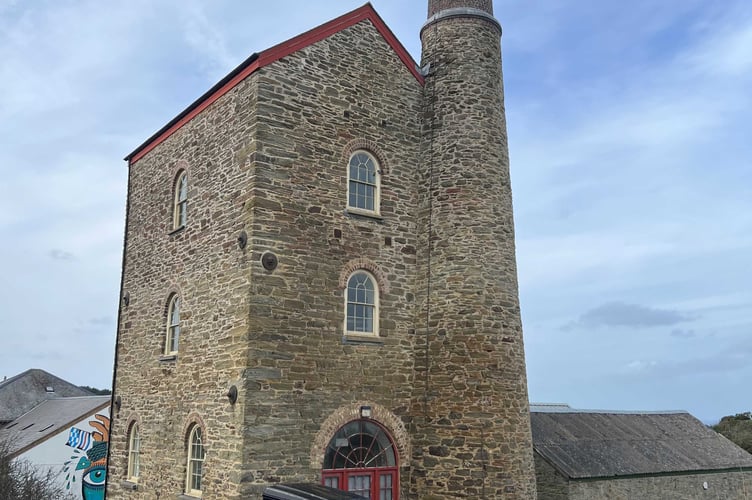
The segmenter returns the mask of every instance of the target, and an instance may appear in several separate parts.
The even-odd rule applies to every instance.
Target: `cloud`
[[[66,261],[71,261],[75,259],[75,255],[70,252],[58,249],[52,249],[48,254],[53,260]]]
[[[689,330],[677,329],[673,329],[670,334],[672,337],[683,338],[683,339],[694,338],[696,335],[695,331],[690,329]]]
[[[652,308],[635,304],[628,304],[620,302],[609,302],[590,310],[581,315],[578,320],[565,327],[569,329],[577,326],[584,327],[613,327],[648,328],[662,326],[669,326],[685,322],[692,321],[696,318],[675,310],[661,309]]]
[[[706,354],[685,359],[639,359],[631,361],[625,365],[620,375],[629,377],[636,376],[649,378],[658,377],[662,379],[683,377],[714,373],[730,373],[748,369],[749,365],[749,359],[752,354],[752,343],[748,338],[717,349]]]
[[[103,317],[98,317],[89,319],[88,322],[89,324],[99,326],[107,325],[111,325],[113,322],[112,318],[109,316],[101,316]]]

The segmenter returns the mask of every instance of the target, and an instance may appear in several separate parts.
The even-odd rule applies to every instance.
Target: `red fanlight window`
[[[327,447],[322,475],[322,483],[327,486],[356,493],[370,500],[398,500],[398,457],[393,441],[385,429],[373,421],[364,419],[349,422],[337,431]]]

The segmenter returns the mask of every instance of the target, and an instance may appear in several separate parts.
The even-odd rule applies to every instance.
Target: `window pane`
[[[194,490],[201,490],[202,462],[198,461],[192,461],[191,483],[190,487]]]
[[[180,309],[179,298],[174,298],[171,304],[170,309],[170,325],[175,325],[179,324],[180,318]]]
[[[365,306],[364,305],[365,309],[364,313],[363,330],[365,332],[371,333],[374,331],[373,326],[373,308]]]
[[[185,174],[181,176],[180,181],[178,198],[181,202],[187,199],[187,174],[186,176]]]
[[[329,487],[332,488],[339,489],[339,484],[338,477],[328,477],[324,479],[324,485]]]
[[[371,498],[370,479],[370,475],[360,475],[358,476],[350,476],[348,479],[348,491],[355,493],[366,498]]]
[[[171,327],[170,332],[170,351],[174,352],[178,350],[180,329],[179,325],[174,327]]]
[[[186,202],[183,202],[179,204],[178,209],[178,224],[181,226],[185,226],[187,222],[186,206]]]
[[[384,474],[380,476],[380,495],[379,500],[392,500],[392,476],[389,474]]]

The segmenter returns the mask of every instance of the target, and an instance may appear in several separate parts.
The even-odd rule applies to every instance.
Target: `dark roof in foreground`
[[[615,412],[571,409],[565,405],[531,405],[531,423],[535,451],[565,476],[572,479],[602,478],[608,477],[725,470],[752,467],[752,455],[714,431],[687,412]]]
[[[0,442],[6,442],[11,456],[15,456],[59,433],[67,430],[70,426],[97,411],[109,406],[111,395],[103,396],[71,397],[52,399],[44,401],[27,413],[0,429]]]
[[[54,398],[92,396],[91,392],[80,388],[41,369],[30,369],[6,380],[0,382],[0,423],[12,421],[30,410],[42,401]]]
[[[330,488],[319,484],[309,483],[299,483],[295,484],[283,484],[267,487],[263,492],[263,500],[349,500],[362,499],[363,497],[353,493]]]

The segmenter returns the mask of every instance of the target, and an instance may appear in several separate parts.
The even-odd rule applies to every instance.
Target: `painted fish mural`
[[[71,491],[71,486],[75,486],[77,472],[82,470],[81,485],[82,496],[84,500],[103,500],[105,493],[106,465],[107,451],[109,436],[110,418],[104,415],[96,414],[88,424],[95,430],[89,431],[74,427],[70,429],[68,440],[65,444],[73,449],[74,453],[69,461],[65,462],[63,471],[66,475],[66,488]]]

